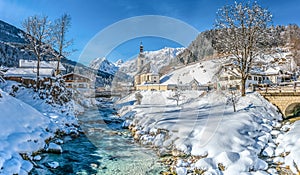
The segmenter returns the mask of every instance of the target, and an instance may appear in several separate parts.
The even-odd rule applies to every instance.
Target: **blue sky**
[[[74,39],[74,43],[73,48],[79,50],[72,54],[69,58],[77,61],[81,53],[89,41],[98,33],[107,27],[121,20],[137,16],[148,15],[161,15],[177,19],[184,22],[193,27],[200,32],[212,28],[215,16],[217,10],[227,3],[232,3],[235,1],[227,0],[112,0],[23,0],[0,0],[0,16],[2,20],[21,28],[21,23],[26,17],[37,14],[47,15],[52,20],[59,17],[61,14],[66,13],[70,14],[72,18],[72,26],[67,36]],[[119,59],[127,59],[132,57],[138,53],[138,46],[141,40],[144,44],[145,50],[156,50],[165,47],[178,47],[182,45],[171,40],[150,36],[152,37],[139,37],[131,39],[122,43],[114,49],[114,51],[106,56],[112,61]],[[291,23],[300,24],[300,0],[287,0],[283,1],[277,0],[259,0],[258,2],[264,7],[269,9],[274,16],[273,21],[275,25],[278,24],[286,25]],[[119,33],[126,33],[126,31],[120,29]],[[155,30],[159,30],[156,26],[152,26]],[[115,37],[114,35],[109,37]]]

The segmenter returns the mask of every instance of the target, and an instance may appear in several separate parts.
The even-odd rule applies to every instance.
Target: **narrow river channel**
[[[53,154],[45,153],[40,156],[44,157],[38,163],[41,167],[45,167],[46,164],[50,162],[55,161],[59,163],[59,167],[55,169],[35,169],[31,174],[77,174],[122,175],[148,175],[157,174],[166,169],[157,161],[159,160],[154,151],[148,148],[143,147],[136,143],[135,143],[128,130],[122,129],[122,121],[113,115],[114,111],[109,104],[101,107],[87,110],[84,114],[78,117],[81,124],[80,125],[84,132],[80,137],[73,139],[69,137],[65,137],[63,147],[63,154]]]

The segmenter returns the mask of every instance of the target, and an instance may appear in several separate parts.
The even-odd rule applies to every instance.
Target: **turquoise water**
[[[166,169],[158,162],[158,158],[155,153],[151,149],[143,147],[135,143],[128,130],[122,129],[121,127],[122,121],[112,114],[115,112],[109,107],[96,108],[88,110],[82,115],[78,117],[85,134],[82,134],[80,137],[73,139],[69,137],[64,138],[63,150],[63,154],[53,154],[45,153],[41,155],[43,157],[41,161],[37,162],[40,167],[35,169],[31,174],[88,174],[127,175],[148,175],[157,174]],[[54,169],[47,168],[47,163],[51,162],[56,160],[60,165],[58,168]]]

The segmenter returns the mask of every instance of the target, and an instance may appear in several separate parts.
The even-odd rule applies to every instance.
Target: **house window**
[[[224,80],[227,81],[228,79],[228,77],[224,77]]]
[[[257,77],[255,75],[254,80],[257,81]]]
[[[225,77],[220,77],[220,81],[225,81]]]
[[[248,76],[248,80],[252,80],[252,76]]]

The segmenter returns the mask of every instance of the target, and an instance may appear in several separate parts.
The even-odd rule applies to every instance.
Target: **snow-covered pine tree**
[[[39,91],[39,97],[42,99],[46,99],[47,103],[51,104],[55,104],[62,105],[71,100],[73,92],[69,89],[66,88],[65,85],[64,79],[59,75],[60,76],[53,77],[48,81],[44,81],[43,88],[42,87]]]

